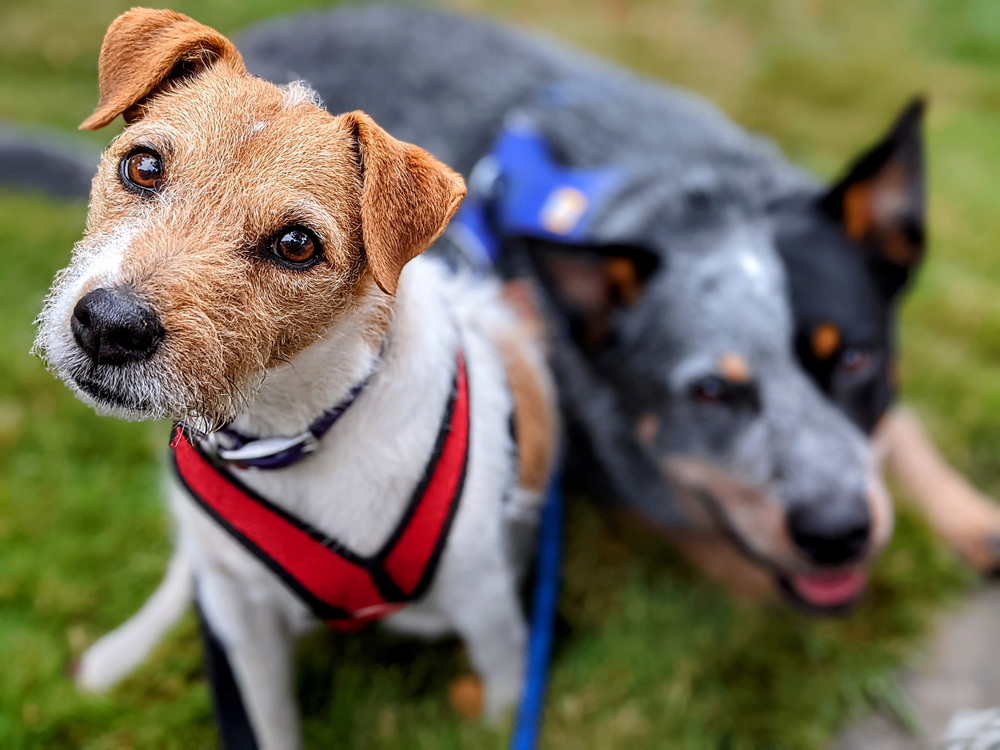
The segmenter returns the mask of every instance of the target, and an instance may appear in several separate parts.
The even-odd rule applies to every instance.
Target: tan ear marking
[[[229,40],[214,30],[174,11],[134,8],[120,16],[111,24],[103,40],[99,63],[100,101],[93,114],[78,127],[85,130],[96,130],[109,124],[119,115],[134,112],[135,107],[170,79],[179,66],[195,71],[200,70],[223,60],[239,72],[246,71],[241,56]]]
[[[388,294],[395,294],[399,276],[406,263],[429,247],[441,234],[458,208],[467,189],[460,176],[420,148],[394,139],[363,112],[350,112],[339,117],[354,134],[359,155],[362,184],[360,207],[361,232],[369,269],[379,287]]]
[[[642,293],[642,285],[635,263],[625,258],[614,258],[608,262],[607,268],[608,280],[620,301],[628,305],[636,304]]]
[[[873,217],[871,207],[871,191],[869,183],[858,183],[848,188],[844,193],[843,206],[844,226],[849,238],[859,242],[871,229]]]
[[[907,212],[907,173],[902,164],[890,164],[873,178],[848,186],[843,195],[843,222],[845,231],[851,239],[861,242],[866,240],[877,243],[886,259],[899,266],[908,266],[918,262],[922,247],[911,242],[904,232],[901,217]]]

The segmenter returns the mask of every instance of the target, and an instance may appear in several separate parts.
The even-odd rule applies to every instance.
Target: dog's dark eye
[[[708,375],[692,382],[689,387],[689,397],[697,403],[711,405],[721,405],[736,410],[745,410],[758,411],[761,407],[761,399],[759,389],[756,383],[750,379],[740,382],[734,382],[718,375]]]
[[[317,238],[307,230],[299,228],[291,228],[280,231],[272,238],[270,250],[273,254],[286,263],[298,266],[306,266],[318,259],[320,251],[320,244]]]
[[[143,149],[132,153],[121,162],[121,178],[126,187],[136,192],[145,193],[155,192],[161,187],[164,176],[164,171],[162,159],[155,151]]]
[[[730,401],[730,387],[725,380],[717,376],[708,376],[698,380],[691,385],[690,394],[692,399],[701,403],[714,403],[721,404]]]
[[[846,372],[852,375],[862,375],[866,373],[871,369],[874,359],[871,353],[862,349],[849,347],[844,349],[840,357],[840,367]]]

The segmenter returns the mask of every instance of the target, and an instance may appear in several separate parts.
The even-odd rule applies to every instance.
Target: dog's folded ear
[[[100,101],[94,113],[80,125],[80,129],[96,130],[109,124],[122,113],[128,123],[141,117],[141,103],[169,82],[193,75],[221,61],[225,61],[238,72],[246,71],[242,58],[231,42],[215,30],[173,11],[133,8],[116,19],[109,28],[103,41],[99,62]]]
[[[922,124],[925,105],[922,99],[916,99],[907,106],[884,138],[855,161],[845,177],[822,198],[821,206],[830,216],[841,222],[848,236],[862,246],[876,263],[890,297],[898,291],[924,256],[925,210]]]
[[[587,349],[599,348],[608,342],[612,334],[612,317],[617,310],[629,308],[636,304],[642,296],[647,281],[661,265],[660,257],[639,247],[620,246],[600,247],[569,245],[541,240],[530,240],[526,242],[528,254],[550,296],[570,322],[570,334],[578,344]]]
[[[351,112],[339,116],[338,120],[352,133],[357,148],[361,181],[360,218],[362,239],[369,268],[378,286],[387,294],[395,294],[400,273],[407,263],[426,249],[439,237],[458,208],[467,191],[462,177],[422,149],[394,139],[363,112]]]

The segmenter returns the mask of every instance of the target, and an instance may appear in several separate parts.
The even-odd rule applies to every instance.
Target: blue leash
[[[510,750],[536,750],[540,734],[552,647],[558,595],[562,537],[562,500],[561,477],[558,472],[551,479],[542,513],[536,575],[524,684],[510,745]]]

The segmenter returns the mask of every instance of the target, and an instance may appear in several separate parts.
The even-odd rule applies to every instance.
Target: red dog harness
[[[396,611],[423,594],[434,575],[462,495],[469,450],[470,415],[467,373],[463,355],[458,351],[453,385],[434,447],[423,474],[400,521],[381,549],[371,556],[360,555],[259,495],[207,454],[197,441],[190,440],[185,430],[178,426],[173,445],[176,473],[194,500],[225,529],[268,567],[311,608],[317,617],[336,629],[353,630]]]

